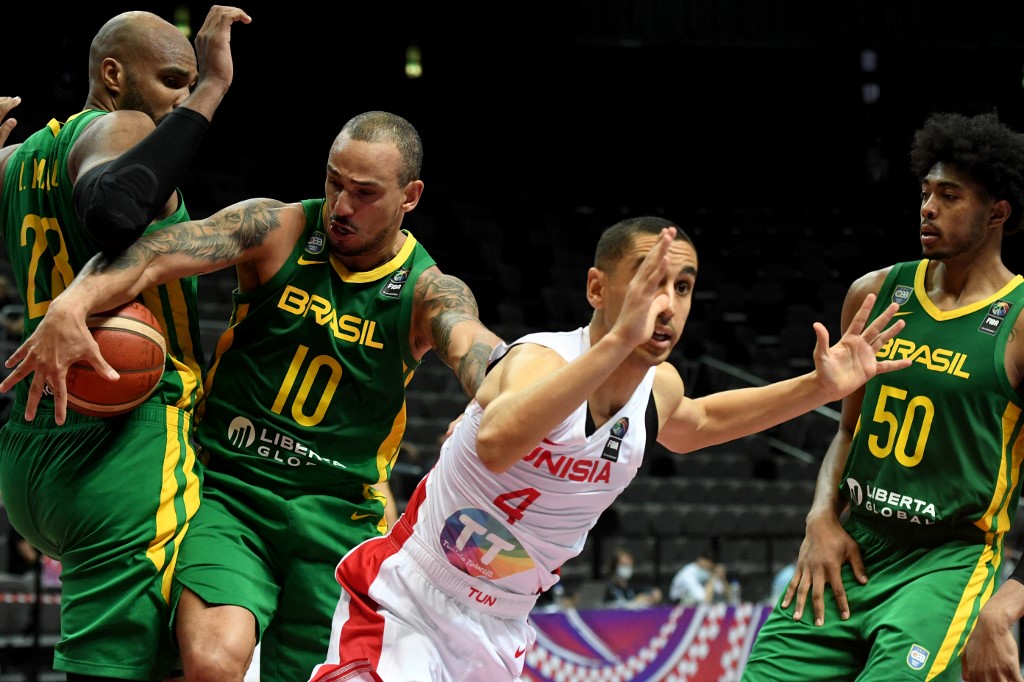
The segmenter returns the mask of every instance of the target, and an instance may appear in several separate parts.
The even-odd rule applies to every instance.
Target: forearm
[[[484,378],[489,358],[492,351],[501,341],[499,337],[489,330],[483,328],[473,334],[466,351],[457,355],[450,363],[466,395],[474,398]]]
[[[624,359],[633,348],[610,333],[601,339],[584,354],[518,390],[504,392],[487,405],[481,421],[477,439],[478,455],[492,472],[501,472],[515,464],[586,400]]]
[[[679,451],[685,452],[736,439],[760,432],[803,414],[828,402],[828,397],[823,392],[813,372],[761,387],[742,388],[719,392],[695,399],[694,403],[702,410],[703,417],[699,426],[687,439]]]
[[[837,519],[842,511],[845,501],[839,491],[840,478],[845,467],[851,443],[852,435],[849,431],[841,426],[831,443],[820,466],[816,481],[814,497],[808,516],[809,520],[823,514]]]

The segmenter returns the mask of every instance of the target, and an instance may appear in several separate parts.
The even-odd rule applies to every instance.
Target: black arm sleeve
[[[1012,573],[1008,578],[1015,580],[1019,582],[1024,583],[1024,555],[1018,561]]]
[[[74,201],[78,215],[84,227],[97,241],[105,253],[110,254],[124,250],[140,236],[180,183],[209,125],[205,117],[189,109],[177,107],[144,139],[116,159],[92,169],[79,178],[74,187]]]

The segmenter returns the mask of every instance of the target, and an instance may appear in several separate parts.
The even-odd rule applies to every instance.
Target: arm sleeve
[[[189,109],[178,107],[170,114],[144,139],[120,156],[85,173],[74,186],[74,201],[76,210],[85,230],[95,238],[106,254],[119,253],[138,238],[165,204],[182,179],[209,125],[205,117]]]

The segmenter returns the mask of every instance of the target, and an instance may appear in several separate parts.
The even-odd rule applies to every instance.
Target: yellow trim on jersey
[[[941,646],[925,679],[930,680],[945,672],[955,655],[960,642],[965,640],[965,636],[973,626],[978,611],[984,604],[992,590],[999,568],[1001,552],[996,550],[993,545],[985,545],[961,598]]]
[[[51,119],[47,124],[47,126],[55,137],[58,135],[62,127],[60,122],[55,119]]]
[[[925,281],[929,260],[922,260],[919,264],[915,274],[914,283],[915,294],[923,309],[935,319],[940,321],[952,319],[973,313],[977,311],[988,307],[996,301],[1007,297],[1012,290],[1024,282],[1024,276],[1017,275],[1001,289],[989,297],[967,306],[946,311],[941,310],[928,298]]]
[[[975,525],[985,532],[1003,533],[1009,529],[1011,521],[1008,511],[1009,492],[1017,489],[1020,468],[1024,451],[1019,438],[1016,442],[1009,442],[1014,434],[1014,429],[1021,416],[1021,408],[1009,402],[1002,416],[1001,426],[1002,436],[1002,450],[996,486],[993,492],[989,507],[983,516],[975,522]]]
[[[331,253],[330,261],[334,269],[344,282],[355,283],[373,282],[390,273],[407,260],[417,243],[416,239],[409,233],[405,232],[406,238],[405,242],[397,255],[385,263],[367,272],[351,272]]]
[[[250,307],[248,303],[243,303],[236,306],[231,324],[228,327],[221,335],[218,340],[215,350],[213,363],[208,369],[205,381],[205,388],[208,393],[211,389],[220,360],[233,343],[234,329],[242,322],[246,319]]]
[[[164,285],[147,289],[142,294],[144,305],[156,315],[164,331],[164,335],[168,342],[168,356],[175,368],[183,388],[182,393],[175,402],[175,406],[184,409],[191,409],[194,405],[192,397],[195,391],[195,402],[202,398],[201,369],[195,357],[195,350],[192,343],[191,328],[187,310],[187,305],[180,281],[175,280]],[[183,355],[179,357],[171,353],[171,339],[166,330],[173,325],[178,348]],[[161,287],[166,291],[171,309],[171,318],[169,323],[160,293]]]
[[[194,470],[195,456],[189,435],[191,431],[191,420],[189,412],[169,406],[164,409],[166,438],[164,451],[160,497],[155,519],[155,533],[147,550],[147,557],[160,572],[168,563],[167,546],[172,539],[176,539],[181,531],[178,511],[184,511],[186,520],[195,513],[199,503],[199,480]],[[183,493],[184,510],[179,510],[175,503],[179,490]],[[178,475],[179,466],[184,480],[183,484]]]

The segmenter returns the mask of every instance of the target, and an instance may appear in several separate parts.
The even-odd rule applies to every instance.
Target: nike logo
[[[518,658],[522,656],[525,653],[526,649],[525,647],[523,648],[517,648],[516,652],[515,653],[515,657]]]
[[[322,264],[326,262],[321,260],[307,260],[304,256],[300,256],[297,261],[299,265]]]
[[[913,313],[913,311],[908,311],[904,312],[896,312],[893,317],[904,316],[909,315]]]
[[[355,521],[360,520],[364,518],[378,516],[373,513],[363,513],[355,512],[351,514],[351,520]]]

